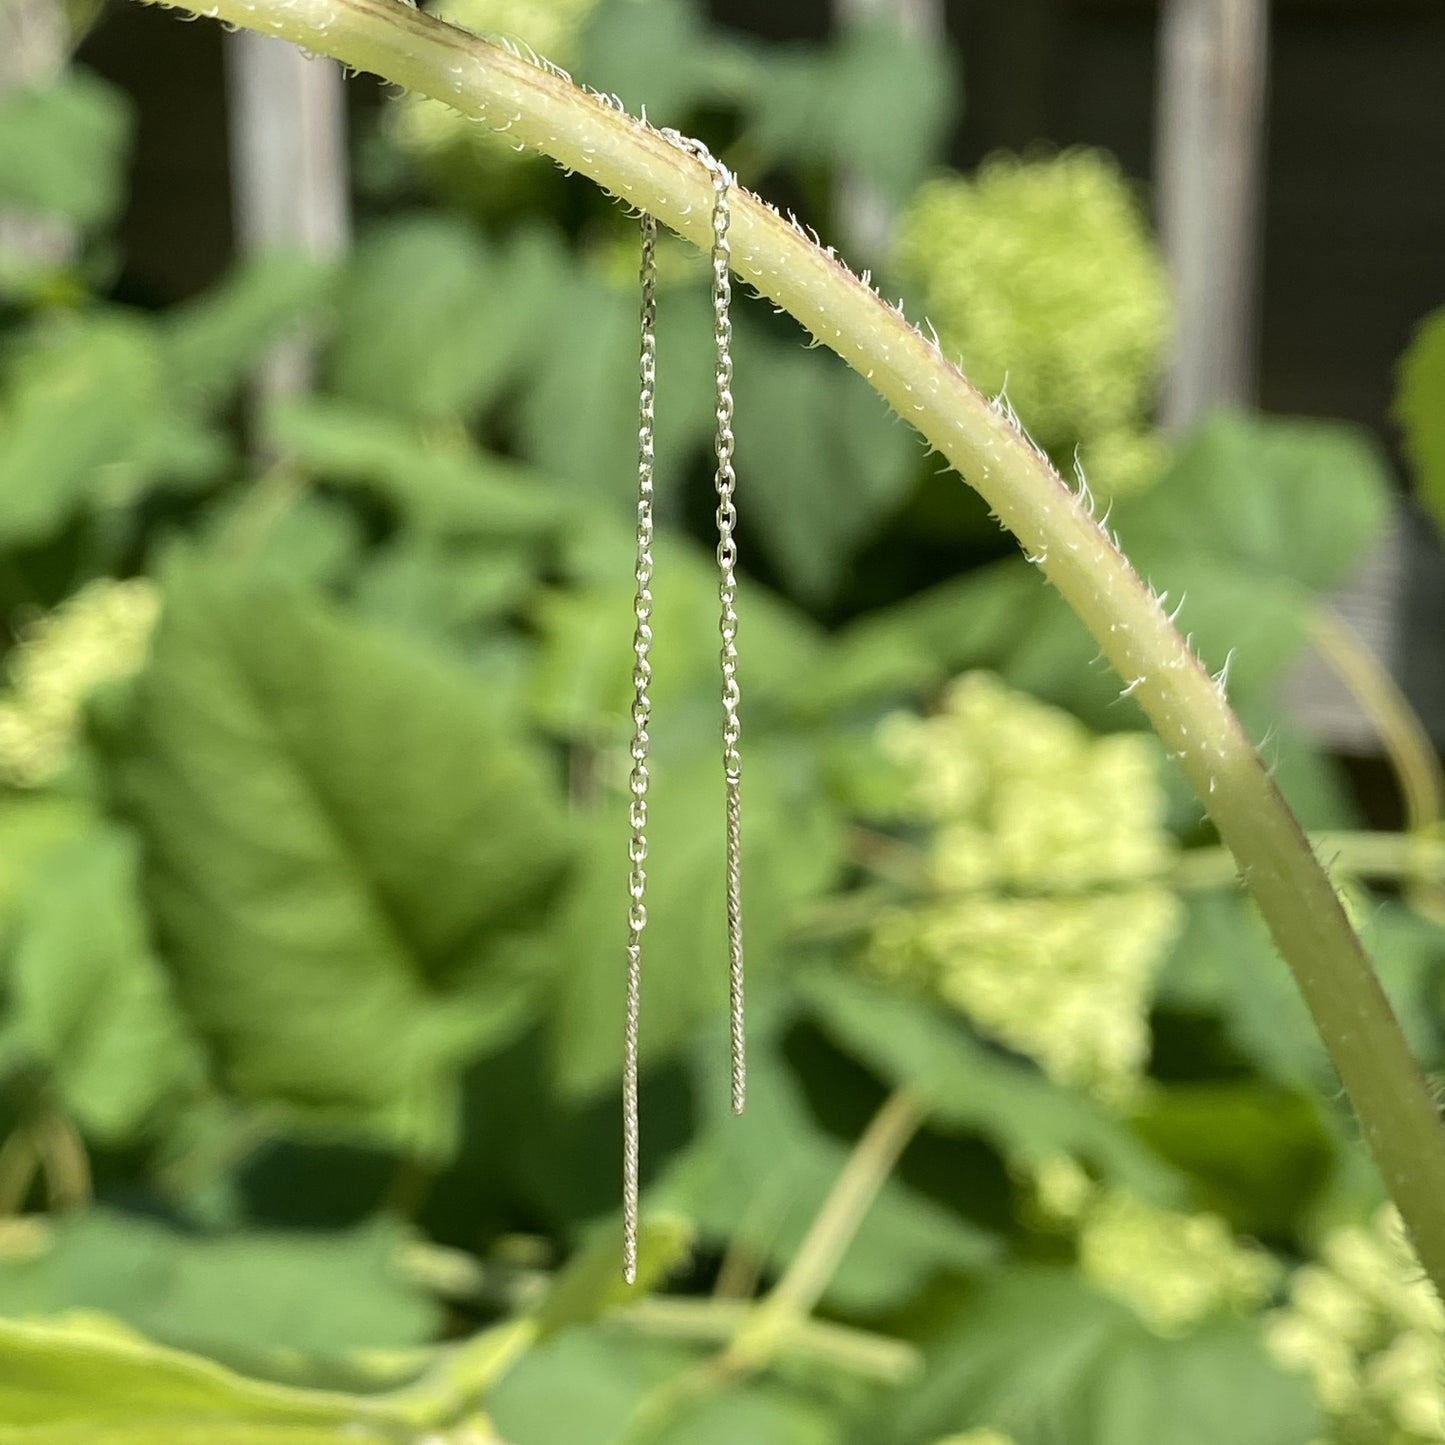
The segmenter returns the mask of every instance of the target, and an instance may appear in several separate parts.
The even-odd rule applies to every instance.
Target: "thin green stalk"
[[[1313,833],[1310,838],[1316,852],[1332,871],[1358,878],[1385,881],[1426,880],[1433,883],[1445,882],[1445,840],[1413,837],[1407,834],[1383,832]],[[1203,848],[1183,851],[1163,879],[1184,890],[1201,890],[1229,885],[1238,878],[1233,856],[1224,848]]]
[[[889,1095],[860,1137],[785,1273],[763,1301],[746,1315],[720,1365],[727,1371],[756,1369],[770,1361],[814,1310],[864,1219],[903,1152],[927,1117],[923,1102],[910,1090],[902,1087]]]
[[[1324,872],[1223,695],[1089,507],[1029,442],[1007,410],[983,398],[934,344],[839,262],[759,200],[739,188],[734,196],[730,234],[734,271],[847,361],[970,482],[1076,612],[1181,767],[1231,851],[1293,973],[1360,1120],[1363,1132],[1437,1290],[1445,1288],[1445,1137],[1430,1092]],[[179,7],[284,38],[436,99],[585,175],[705,249],[710,240],[710,177],[700,163],[662,135],[556,73],[393,0],[215,0]]]
[[[1406,831],[1426,833],[1438,827],[1445,812],[1445,772],[1425,727],[1390,674],[1340,614],[1332,608],[1319,607],[1310,618],[1310,639],[1316,651],[1346,688],[1373,727],[1396,773],[1404,806]]]

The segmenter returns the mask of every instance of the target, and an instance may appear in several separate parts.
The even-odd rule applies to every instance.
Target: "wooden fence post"
[[[331,60],[310,57],[286,42],[242,30],[227,37],[226,57],[234,223],[239,252],[247,256],[273,249],[293,249],[321,259],[341,255],[347,248],[350,232],[345,93],[341,68]],[[280,345],[261,368],[256,381],[258,403],[294,395],[310,389],[315,349],[305,338]]]
[[[1268,39],[1268,0],[1163,0],[1156,108],[1156,182],[1160,233],[1174,291],[1177,342],[1162,402],[1162,420],[1169,429],[1180,430],[1217,405],[1250,403],[1254,395],[1260,175],[1262,167]]]

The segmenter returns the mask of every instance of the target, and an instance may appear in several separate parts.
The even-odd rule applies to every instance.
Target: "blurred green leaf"
[[[740,504],[762,521],[756,534],[789,592],[812,603],[830,599],[845,573],[855,548],[912,484],[920,451],[913,436],[840,360],[795,346],[780,346],[758,337],[740,350],[735,387]]]
[[[117,828],[95,827],[89,833],[49,852],[29,884],[22,925],[9,950],[9,1028],[19,1046],[44,1065],[65,1106],[91,1135],[112,1141],[138,1129],[161,1101],[202,1077],[196,1045],[172,997],[169,982],[153,952],[138,895],[138,860],[133,840]]]
[[[903,26],[880,13],[876,18],[846,27],[823,46],[801,46],[766,52],[757,70],[757,88],[749,97],[755,109],[753,139],[770,161],[789,163],[806,160],[850,169],[895,204],[904,201],[938,161],[956,105],[956,68],[946,47],[907,32]]]
[[[1317,1437],[1320,1424],[1307,1382],[1280,1372],[1267,1358],[1258,1329],[1241,1321],[1210,1324],[1181,1339],[1158,1339],[1125,1307],[1091,1291],[1071,1269],[1026,1266],[986,1283],[956,1306],[936,1329],[925,1381],[909,1398],[890,1407],[877,1438],[889,1445],[917,1445],[969,1425],[987,1425],[1007,1433],[1021,1445],[1219,1445],[1304,1445]]]
[[[225,444],[178,408],[169,391],[155,332],[140,320],[115,312],[59,320],[38,330],[9,358],[8,389],[0,394],[0,546],[43,541],[85,505],[126,506],[150,487],[166,481],[195,481],[214,474],[228,456]]]
[[[352,511],[337,499],[303,491],[295,477],[275,472],[253,486],[227,497],[207,515],[202,545],[223,565],[236,565],[297,584],[323,588],[335,586],[351,576],[362,560],[365,541],[361,525]],[[161,571],[169,548],[190,546],[189,541],[170,536],[157,550]]]
[[[639,326],[635,281],[620,286],[611,277],[574,266],[558,275],[533,321],[543,345],[518,410],[519,439],[527,456],[549,475],[569,485],[579,497],[627,517],[635,511]],[[655,472],[658,507],[665,516],[689,462],[701,454],[713,435],[714,359],[711,304],[702,284],[665,286],[658,295],[659,354],[655,436]],[[705,276],[701,262],[689,261],[699,283]]]
[[[204,402],[215,403],[236,389],[276,341],[295,332],[315,315],[333,290],[333,268],[303,255],[273,252],[246,261],[207,294],[167,311],[161,320],[160,337],[166,367],[176,390]]]
[[[911,1086],[926,1102],[933,1118],[941,1125],[981,1134],[1011,1160],[1034,1162],[1063,1151],[1092,1163],[1104,1176],[1157,1197],[1178,1191],[1168,1169],[1113,1116],[1082,1094],[1059,1087],[1027,1063],[1010,1058],[982,1043],[953,1019],[901,993],[838,971],[813,971],[800,980],[803,993],[818,1020],[844,1048],[895,1084]]]
[[[673,1445],[734,1445],[744,1441],[751,1445],[840,1445],[848,1438],[836,1407],[830,1410],[821,1400],[767,1382],[717,1393],[683,1409],[665,1439]]]
[[[850,1155],[849,1144],[826,1132],[814,1118],[778,1047],[778,1034],[787,1019],[764,1004],[751,1009],[748,1046],[749,1108],[737,1119],[727,1109],[729,1061],[723,1048],[702,1047],[702,1097],[713,1104],[697,1140],[672,1165],[652,1196],[695,1218],[703,1235],[719,1242],[735,1240],[773,1271],[781,1271],[793,1257]],[[906,1305],[935,1275],[970,1273],[992,1262],[997,1242],[981,1228],[892,1177],[885,1182],[827,1287],[823,1300],[833,1308],[872,1314]]]
[[[498,547],[478,548],[451,546],[423,537],[403,539],[379,551],[360,579],[353,598],[363,614],[381,622],[405,627],[438,641],[456,641],[520,603],[536,582],[533,559],[513,548]]]
[[[70,68],[45,87],[13,90],[0,97],[0,205],[47,213],[89,229],[113,217],[123,198],[132,123],[130,102],[119,89],[86,70]]]
[[[658,1212],[643,1219],[639,1224],[637,1281],[629,1286],[621,1277],[623,1239],[620,1227],[608,1227],[596,1233],[557,1274],[535,1315],[542,1339],[575,1325],[592,1321],[661,1284],[672,1269],[685,1259],[692,1241],[692,1229],[686,1218]]]
[[[567,853],[556,794],[532,748],[510,731],[482,687],[453,664],[345,621],[280,583],[177,564],[167,579],[164,617],[130,723],[112,745],[120,796],[147,846],[146,891],[160,943],[186,1011],[209,1044],[227,1085],[242,1095],[357,1116],[422,1150],[445,1148],[460,1063],[513,1031],[525,1018],[538,983],[527,932],[553,897]]]
[[[396,508],[404,522],[421,534],[500,540],[530,539],[555,529],[563,517],[563,502],[536,474],[514,462],[478,452],[463,435],[430,434],[359,405],[314,398],[281,406],[267,418],[269,440],[293,463],[327,480],[368,486]]]
[[[94,827],[93,811],[77,799],[44,793],[0,795],[0,956],[12,945],[13,931],[23,918],[38,873],[53,853],[90,836]]]
[[[659,961],[648,973],[647,1023],[641,1039],[645,1065],[676,1056],[692,1039],[700,1023],[725,1007],[727,970],[724,871],[725,848],[722,770],[716,748],[677,743],[673,730],[656,732],[649,811],[648,923],[644,947],[647,958]],[[618,789],[587,826],[578,883],[557,918],[552,948],[568,964],[558,975],[549,1020],[550,1049],[557,1086],[567,1095],[586,1095],[615,1083],[624,1000],[617,985],[626,937],[626,796]],[[743,870],[747,883],[747,948],[754,977],[763,978],[777,964],[795,909],[831,886],[840,863],[838,821],[825,801],[805,748],[781,739],[755,736],[745,752]]]
[[[494,399],[533,350],[537,328],[536,306],[547,294],[547,276],[566,273],[557,242],[537,232],[524,232],[508,253],[495,252],[480,232],[451,217],[421,214],[389,221],[370,230],[358,243],[338,293],[336,330],[326,370],[333,390],[343,399],[385,414],[424,422],[471,416]]]
[[[1229,1040],[1264,1076],[1286,1086],[1312,1091],[1320,1087],[1334,1089],[1333,1075],[1300,995],[1279,959],[1263,923],[1253,905],[1240,893],[1221,891],[1190,896],[1186,925],[1158,978],[1157,997],[1166,1006],[1199,1013],[1213,1013],[1222,1019]]]
[[[526,1353],[487,1395],[487,1411],[507,1445],[559,1445],[563,1442],[587,1441],[589,1445],[623,1445],[632,1416],[647,1391],[658,1387],[689,1362],[689,1355],[673,1347],[646,1344],[633,1337],[615,1337],[601,1328],[567,1330]]]
[[[953,675],[976,668],[995,672],[1010,686],[1067,709],[1098,731],[1116,731],[1134,720],[1118,707],[1119,683],[1098,659],[1097,647],[1072,611],[1030,566],[1014,558],[984,566],[919,593],[887,609],[868,614],[838,632],[800,690],[818,709],[832,711],[928,695]]]
[[[589,741],[611,736],[621,746],[629,725],[632,695],[633,543],[621,530],[609,535],[606,522],[589,519],[582,529],[604,555],[605,580],[546,594],[537,607],[535,622],[543,640],[533,687],[533,704],[540,723],[551,731]],[[661,531],[654,544],[653,699],[659,726],[680,740],[696,739],[720,730],[717,573],[715,561],[698,546]],[[803,615],[763,588],[743,582],[740,594],[747,611],[740,626],[740,681],[745,694],[749,735],[772,731],[808,704],[807,684],[815,675],[814,661],[825,655],[820,631]]]
[[[1253,1236],[1286,1237],[1323,1188],[1333,1162],[1334,1146],[1323,1126],[1320,1107],[1316,1099],[1251,1080],[1152,1087],[1134,1121],[1135,1130],[1164,1158],[1189,1174],[1201,1207],[1226,1219],[1236,1232]]]
[[[1346,581],[1380,536],[1388,516],[1391,480],[1379,448],[1362,429],[1341,423],[1272,419],[1221,414],[1202,424],[1184,444],[1171,471],[1155,489],[1117,505],[1112,519],[1126,552],[1142,576],[1182,605],[1180,627],[1190,632],[1208,666],[1219,669],[1232,654],[1231,692],[1271,687],[1302,642],[1308,608],[1316,595]]]
[[[1417,496],[1432,516],[1437,527],[1445,534],[1445,306],[1424,317],[1398,364],[1392,416],[1402,429],[1404,449],[1413,469]]]
[[[54,1325],[0,1320],[0,1348],[6,1363],[0,1378],[0,1445],[345,1445],[395,1445],[398,1423],[369,1402],[351,1397],[299,1390],[245,1378],[209,1360],[156,1345],[103,1318],[81,1317]]]
[[[51,1225],[43,1247],[0,1256],[0,1315],[39,1316],[82,1310],[106,1313],[158,1340],[208,1353],[236,1349],[334,1354],[357,1350],[398,1348],[430,1340],[439,1325],[439,1307],[403,1278],[398,1261],[410,1232],[384,1217],[344,1233],[185,1235],[157,1222],[99,1209]]]
[[[687,0],[601,0],[590,14],[582,33],[578,74],[587,74],[590,83],[604,93],[615,93],[632,114],[646,113],[653,125],[682,126],[690,108],[715,90],[718,69],[738,63],[726,56],[727,41],[708,30],[697,8]]]

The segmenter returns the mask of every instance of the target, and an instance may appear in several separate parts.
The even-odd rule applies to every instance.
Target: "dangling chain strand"
[[[746,1095],[744,972],[741,918],[741,776],[736,594],[735,489],[733,417],[729,191],[733,178],[725,166],[703,151],[714,184],[713,231],[713,302],[716,351],[716,471],[717,511],[723,725],[723,756],[726,793],[726,891],[729,963],[732,1110],[736,1114],[743,1112]]]
[[[639,1225],[639,1028],[641,977],[641,938],[648,919],[645,906],[649,772],[648,768],[652,629],[654,414],[656,375],[656,219],[645,212],[640,220],[642,232],[640,346],[640,384],[634,652],[630,792],[629,897],[623,1084],[624,1151],[623,1155],[624,1277],[629,1285],[636,1281]]]

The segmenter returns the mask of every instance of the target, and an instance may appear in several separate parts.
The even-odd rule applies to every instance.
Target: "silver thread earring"
[[[651,663],[654,419],[656,371],[656,219],[642,215],[640,399],[636,566],[635,570],[632,769],[630,776],[629,911],[623,1081],[624,1157],[623,1161],[624,1279],[630,1284],[636,1281],[639,1227],[639,1032],[642,934],[646,924],[647,801]],[[744,972],[741,913],[741,775],[736,594],[736,525],[731,341],[730,204],[731,173],[700,142],[666,130],[667,137],[701,161],[713,179],[712,301],[716,350],[715,435],[719,586],[723,725],[722,732],[726,811],[726,909],[728,934],[732,1111],[742,1113],[746,1095]]]
[[[711,171],[714,187],[712,263],[714,326],[716,349],[716,474],[720,619],[723,723],[723,757],[726,794],[726,889],[731,1040],[731,1101],[734,1114],[743,1113],[746,1096],[744,973],[741,910],[741,775],[736,594],[735,490],[730,302],[731,296],[729,228],[731,173],[700,146],[701,158]]]
[[[656,371],[656,219],[646,213],[642,215],[640,394],[637,514],[634,614],[633,721],[629,852],[630,868],[623,1085],[624,1143],[623,1176],[624,1240],[623,1274],[628,1285],[636,1280],[639,1224],[639,1026],[641,979],[641,939],[647,920],[645,903],[647,842],[647,811],[652,625],[654,414]]]

